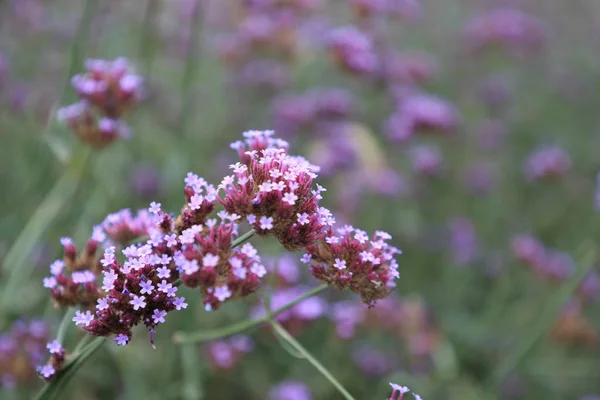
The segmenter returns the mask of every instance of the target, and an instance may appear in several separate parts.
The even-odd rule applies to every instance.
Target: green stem
[[[202,388],[200,382],[201,373],[200,364],[196,362],[195,346],[192,344],[188,344],[180,346],[180,351],[183,367],[183,376],[184,384],[181,389],[183,400],[200,400],[203,396]]]
[[[325,378],[329,380],[344,397],[346,400],[355,400],[341,384],[319,361],[315,359],[309,351],[308,351],[292,336],[276,321],[272,321],[272,326],[277,334],[289,343],[321,373]]]
[[[57,334],[57,338],[56,338],[59,342],[64,348],[64,341],[68,328],[70,325],[72,321],[72,316],[74,313],[74,308],[70,307],[65,313],[60,325],[59,326]]]
[[[85,147],[73,153],[70,164],[65,172],[35,211],[5,257],[2,267],[8,276],[3,287],[2,301],[0,303],[5,307],[0,311],[4,314],[14,308],[14,304],[17,299],[16,292],[20,290],[22,284],[29,276],[35,264],[27,262],[33,248],[56,218],[61,210],[75,194],[87,168],[91,152],[89,148]]]
[[[328,288],[328,285],[324,284],[313,289],[293,300],[289,303],[277,309],[265,317],[253,320],[247,320],[240,322],[218,329],[206,331],[201,331],[193,333],[176,332],[173,336],[173,342],[178,344],[198,342],[203,342],[217,339],[232,335],[269,322],[270,319],[287,310],[306,299],[314,296]]]
[[[147,0],[147,1],[143,25],[141,32],[138,53],[139,60],[143,60],[144,66],[144,75],[148,78],[151,74],[157,47],[158,39],[154,29],[156,18],[160,8],[160,2],[157,0]]]
[[[68,384],[75,374],[88,358],[94,354],[106,340],[106,338],[99,337],[83,348],[81,352],[77,353],[74,358],[66,362],[62,370],[49,382],[45,385],[35,398],[35,400],[51,400],[57,398],[61,393],[66,385]]]
[[[231,243],[231,247],[232,249],[245,243],[251,238],[253,237],[256,232],[253,228],[250,231],[239,237]]]
[[[488,390],[493,391],[499,387],[507,375],[519,366],[522,362],[532,351],[546,332],[548,331],[554,322],[560,310],[577,289],[580,283],[594,266],[594,262],[598,250],[591,245],[585,244],[581,252],[583,256],[578,258],[579,263],[576,271],[549,300],[544,302],[544,308],[541,312],[537,323],[530,328],[526,337],[517,348],[504,359],[492,373],[486,384]]]
[[[202,24],[201,22],[202,12],[202,2],[196,2],[193,9],[191,19],[189,39],[187,51],[185,68],[181,84],[181,109],[178,129],[175,131],[183,136],[187,133],[187,124],[190,113],[196,105],[192,101],[193,87],[198,71],[199,51],[198,46]]]

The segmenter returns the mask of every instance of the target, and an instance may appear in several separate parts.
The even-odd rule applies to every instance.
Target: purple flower
[[[186,303],[185,302],[185,298],[183,297],[178,297],[180,298],[176,298],[173,302],[173,304],[178,311],[182,309],[183,309],[187,308],[188,304]]]
[[[171,273],[168,267],[160,267],[156,269],[157,273],[157,277],[160,279],[167,278],[169,278]]]
[[[223,285],[225,286],[217,286],[214,291],[214,294],[217,299],[221,302],[225,301],[228,297],[229,298],[232,294],[227,285]]]
[[[269,217],[263,216],[260,219],[260,229],[267,230],[272,229],[273,227],[273,217]]]
[[[153,318],[155,324],[162,323],[166,322],[165,321],[164,317],[166,316],[167,312],[163,310],[159,310],[155,309],[153,312],[152,318]]]
[[[53,341],[48,343],[46,347],[52,355],[53,354],[60,353],[63,349],[63,348],[59,341],[57,340],[53,340]]]
[[[136,312],[139,308],[143,308],[146,306],[145,297],[146,296],[138,296],[134,294],[131,294],[132,299],[133,298],[129,303],[129,304],[133,305],[134,310],[136,310]]]
[[[168,293],[169,289],[170,289],[173,287],[171,283],[167,283],[167,281],[166,280],[162,280],[161,283],[158,284],[157,287],[158,290],[164,293]]]
[[[57,282],[55,278],[53,277],[47,277],[43,279],[43,286],[46,288],[54,288],[57,284]]]
[[[109,308],[108,299],[106,298],[99,298],[97,301],[96,309],[100,311],[101,311],[105,310]]]
[[[51,378],[56,372],[55,368],[51,365],[47,364],[49,365],[45,365],[39,369],[38,373],[43,377],[47,379]]]
[[[159,214],[161,211],[161,203],[153,202],[150,204],[149,211],[153,214]]]
[[[114,337],[114,341],[120,346],[124,346],[128,343],[129,339],[129,338],[127,335],[123,334],[119,334]]]
[[[83,313],[79,310],[77,310],[75,315],[72,319],[73,323],[74,321],[77,326],[89,326],[90,324],[94,319],[94,317],[89,310],[84,313],[86,314]]]
[[[142,294],[148,294],[150,295],[154,289],[154,287],[151,280],[148,280],[144,282],[140,282],[139,286],[140,286],[142,290],[139,292]]]

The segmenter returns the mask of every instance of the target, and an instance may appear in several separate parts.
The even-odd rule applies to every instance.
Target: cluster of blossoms
[[[417,132],[423,131],[430,132],[448,132],[454,130],[460,122],[460,117],[458,112],[450,103],[436,96],[424,94],[403,95],[395,112],[390,116],[386,123],[386,128],[388,136],[391,140],[398,142],[405,142],[411,138]]]
[[[48,328],[45,322],[38,320],[25,321],[17,319],[7,332],[0,334],[0,388],[5,388],[10,389],[21,385],[25,385],[32,381],[36,376],[36,366],[42,362],[44,357],[44,351],[48,334]]]
[[[50,276],[43,279],[43,283],[44,287],[49,289],[52,298],[56,306],[62,308],[77,305],[81,305],[85,307],[92,306],[102,295],[97,286],[97,277],[102,267],[99,263],[96,256],[98,247],[104,239],[101,235],[95,234],[88,241],[83,251],[78,256],[78,251],[72,239],[68,237],[62,237],[61,242],[63,247],[64,255],[63,259],[55,260],[50,266]]]
[[[312,185],[318,169],[302,158],[288,155],[286,142],[272,137],[273,131],[252,131],[244,133],[245,141],[232,144],[240,157],[240,162],[231,166],[235,174],[225,177],[218,189],[191,172],[185,179],[185,203],[179,215],[170,215],[163,211],[160,204],[152,202],[147,212],[140,212],[134,217],[126,210],[112,215],[95,228],[91,243],[103,242],[105,252],[99,262],[102,270],[102,291],[95,289],[95,275],[90,271],[84,282],[96,291],[95,304],[78,300],[84,309],[76,312],[73,321],[89,333],[100,336],[115,335],[114,339],[120,346],[130,342],[133,326],[142,323],[148,328],[152,342],[157,325],[164,323],[167,312],[187,308],[185,298],[176,296],[179,283],[192,288],[200,287],[206,310],[217,310],[222,303],[248,295],[256,290],[267,271],[254,247],[248,243],[233,248],[234,240],[238,235],[238,224],[245,219],[259,236],[274,235],[288,251],[306,250],[305,261],[312,259],[312,272],[319,279],[341,289],[348,288],[362,295],[363,300],[371,304],[387,295],[394,285],[393,280],[399,276],[393,255],[400,252],[386,243],[390,236],[378,231],[370,241],[365,232],[347,226],[337,231],[340,236],[333,235],[334,219],[330,211],[318,205],[324,188]],[[217,213],[218,218],[210,218],[218,201],[226,209]],[[117,260],[117,246],[126,246],[122,251],[125,262]],[[74,247],[69,240],[64,253],[75,253]],[[140,242],[127,245],[130,240],[150,237]],[[55,268],[58,274],[64,268],[62,264]],[[322,314],[324,305],[315,308]]]
[[[504,8],[489,11],[472,19],[467,25],[464,33],[466,42],[472,51],[478,51],[491,46],[498,45],[503,46],[510,50],[522,53],[530,52],[539,49],[544,43],[546,39],[546,33],[540,21],[529,15],[517,9]]]
[[[336,222],[330,211],[318,205],[325,189],[317,184],[317,189],[312,189],[312,184],[317,175],[318,168],[301,157],[290,156],[286,151],[287,143],[279,141],[272,147],[265,147],[271,139],[272,131],[261,132],[257,131],[245,132],[246,142],[237,142],[232,145],[237,151],[244,154],[240,162],[232,166],[234,174],[224,178],[219,187],[225,195],[219,199],[226,211],[246,219],[260,236],[274,235],[288,251],[301,250],[324,236],[326,228]]]
[[[537,149],[530,154],[525,161],[524,168],[524,173],[527,179],[534,181],[544,179],[553,179],[563,177],[569,170],[571,166],[570,158],[567,152],[563,149],[557,146],[546,145]]]
[[[389,398],[389,400],[401,400],[404,398],[404,394],[409,393],[410,391],[409,387],[399,385],[394,383],[390,383],[391,388],[392,386],[392,392]],[[422,400],[421,396],[413,392],[411,392],[413,395],[415,400]]]
[[[329,34],[327,40],[327,47],[335,63],[346,71],[359,75],[371,75],[379,69],[379,60],[375,51],[375,45],[369,36],[352,25],[333,29]]]
[[[413,171],[419,175],[426,177],[436,177],[442,172],[443,160],[443,156],[439,149],[431,146],[420,145],[411,147],[410,152],[410,157]]]
[[[102,148],[120,138],[127,138],[130,134],[128,126],[123,120],[124,116],[142,99],[142,78],[132,72],[132,68],[127,60],[123,58],[118,58],[112,61],[93,59],[85,61],[86,72],[74,76],[71,83],[79,98],[78,102],[58,110],[57,116],[59,120],[65,121],[73,132],[83,141],[95,148]]]
[[[161,232],[155,221],[154,216],[150,211],[146,209],[138,210],[134,216],[130,209],[124,209],[108,215],[99,225],[94,228],[93,236],[106,245],[118,244],[125,245],[136,240],[146,237],[153,237]]]
[[[222,58],[230,64],[237,63],[255,54],[262,54],[284,58],[295,57],[301,44],[301,38],[299,34],[299,30],[304,18],[314,12],[320,5],[321,1],[317,0],[301,1],[276,1],[247,1],[242,4],[240,12],[241,18],[237,23],[236,30],[221,42],[220,51]]]
[[[401,251],[385,242],[391,238],[390,234],[377,230],[371,239],[365,231],[347,225],[336,230],[328,229],[325,237],[307,246],[302,261],[310,265],[312,274],[318,279],[341,290],[348,289],[359,294],[365,303],[372,305],[379,299],[386,297],[395,286],[395,279],[399,278],[398,265],[393,257]]]
[[[46,348],[50,354],[50,358],[48,362],[44,365],[37,368],[37,372],[39,376],[43,379],[47,381],[51,380],[56,374],[59,371],[63,368],[65,361],[66,354],[65,350],[57,339],[52,341],[47,343]]]
[[[254,343],[250,337],[243,335],[237,335],[230,338],[209,343],[206,347],[206,351],[212,364],[216,369],[225,370],[232,369],[240,360],[242,356],[252,351],[254,347]]]
[[[333,123],[346,120],[355,112],[356,106],[355,101],[351,93],[344,89],[337,88],[327,89],[320,88],[310,90],[304,93],[295,95],[283,95],[275,99],[273,103],[274,123],[278,132],[286,134],[302,131],[310,131],[315,130],[322,131],[321,127]]]
[[[575,270],[575,262],[569,254],[562,252],[546,248],[543,243],[531,236],[527,235],[520,235],[514,237],[511,242],[512,252],[516,259],[534,271],[534,273],[542,278],[551,282],[561,282],[571,276]],[[591,271],[583,280],[578,289],[578,294],[581,299],[585,301],[595,301],[600,300],[600,275],[595,271]]]

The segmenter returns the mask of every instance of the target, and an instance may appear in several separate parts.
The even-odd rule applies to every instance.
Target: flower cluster
[[[402,386],[391,382],[389,383],[392,388],[392,392],[389,398],[389,400],[402,400],[404,395],[405,394],[410,392],[409,388],[405,386]],[[413,395],[415,400],[422,400],[421,396],[413,392],[412,393]]]
[[[219,200],[228,212],[245,218],[253,227],[259,236],[274,235],[287,250],[294,251],[302,249],[324,236],[326,226],[332,226],[335,221],[329,210],[319,206],[320,195],[325,189],[319,185],[313,190],[312,183],[317,174],[318,168],[312,165],[302,158],[288,155],[284,147],[271,147],[261,150],[257,144],[267,143],[273,133],[252,131],[245,134],[247,138],[246,143],[238,142],[234,146],[239,152],[243,152],[242,162],[230,166],[235,174],[225,177],[219,187],[225,193]]]
[[[415,146],[410,149],[410,156],[413,170],[418,174],[425,177],[434,177],[440,174],[442,170],[443,161],[443,157],[440,151],[434,147],[420,145],[422,146]]]
[[[172,260],[175,253],[172,245],[174,240],[167,236],[155,236],[146,242],[128,246],[122,252],[128,259],[122,264],[117,259],[114,245],[107,248],[101,261],[103,268],[103,289],[105,296],[97,300],[95,314],[88,310],[84,312],[78,310],[73,318],[74,322],[88,332],[99,336],[116,335],[114,339],[117,344],[124,345],[128,343],[131,337],[131,328],[141,322],[148,327],[153,342],[154,329],[159,323],[164,323],[167,312],[186,308],[185,298],[177,296],[176,282],[178,275],[173,266]]]
[[[285,134],[296,132],[303,130],[310,131],[314,129],[320,131],[323,125],[346,120],[353,114],[356,108],[355,101],[351,94],[347,90],[338,88],[326,89],[313,89],[301,94],[293,95],[283,95],[275,99],[273,103],[274,124],[278,132]]]
[[[254,343],[250,337],[243,335],[237,335],[230,338],[209,343],[206,347],[206,351],[213,366],[217,369],[224,370],[228,370],[234,367],[239,361],[243,355],[252,351],[254,347]]]
[[[202,234],[195,225],[183,231],[179,239],[182,244],[182,252],[176,256],[174,261],[180,271],[181,279],[184,285],[194,288],[199,286],[204,298],[204,302],[206,310],[216,310],[223,302],[247,296],[255,291],[266,274],[266,269],[261,263],[257,250],[249,242],[238,248],[231,249],[232,239],[237,234],[237,225],[232,221],[240,217],[222,212],[223,220],[217,225],[215,220],[207,220],[207,232]]]
[[[514,237],[511,242],[512,253],[517,260],[533,270],[536,275],[545,280],[558,283],[570,277],[575,272],[575,263],[572,257],[567,253],[547,248],[544,244],[534,237],[527,235],[519,235]],[[581,283],[578,289],[578,294],[581,299],[585,301],[596,301],[600,299],[600,274],[595,271],[591,271],[584,279]]]
[[[525,176],[530,180],[535,180],[559,178],[565,175],[571,167],[571,162],[568,153],[563,149],[557,146],[546,145],[537,149],[530,154],[525,161],[524,170]]]
[[[238,63],[251,55],[260,54],[274,55],[280,58],[293,58],[298,52],[301,40],[299,33],[299,28],[303,18],[313,12],[319,6],[320,0],[312,0],[308,1],[246,1],[242,6],[242,16],[237,25],[236,30],[221,41],[219,50],[222,58],[230,64]]]
[[[47,381],[51,380],[56,374],[59,371],[63,368],[65,361],[66,354],[65,350],[57,339],[47,343],[46,348],[50,354],[50,359],[45,365],[37,367],[37,372],[39,376],[43,379]]]
[[[47,340],[48,332],[48,328],[45,322],[38,320],[25,321],[19,320],[14,322],[10,330],[4,333],[0,334],[0,388],[4,388],[11,389],[18,385],[24,385],[32,381],[36,375],[36,366],[42,362],[44,357],[44,348]]]
[[[399,142],[404,142],[411,138],[418,131],[445,132],[452,131],[459,124],[460,118],[458,113],[454,107],[449,103],[442,99],[431,95],[423,94],[416,94],[407,96],[401,100],[396,112],[390,116],[387,122],[387,132],[390,139]]]
[[[389,245],[386,241],[391,239],[391,235],[377,230],[371,239],[365,231],[347,225],[334,231],[330,228],[325,237],[307,247],[303,258],[303,262],[310,264],[312,273],[316,278],[341,290],[349,289],[360,295],[365,304],[373,305],[379,299],[386,297],[395,285],[395,279],[399,278],[398,265],[394,258],[395,254],[401,253],[399,249]]]
[[[327,39],[327,46],[335,63],[347,71],[359,75],[369,75],[375,72],[379,67],[379,61],[375,51],[374,45],[370,37],[353,26],[346,26],[332,30]]]
[[[86,61],[86,72],[74,76],[71,83],[79,98],[79,102],[60,109],[57,114],[58,119],[66,122],[74,133],[83,141],[95,148],[102,148],[119,138],[127,138],[130,130],[122,118],[142,99],[142,78],[134,73],[128,61],[123,58],[118,58],[112,61],[92,59]]]
[[[529,15],[517,9],[505,8],[496,9],[475,17],[468,23],[465,29],[464,35],[470,49],[474,51],[478,51],[490,46],[497,45],[505,46],[510,50],[522,50],[523,52],[539,49],[545,41],[546,37],[546,33],[540,21]]]
[[[97,290],[94,273],[79,273],[82,268],[73,260],[77,251],[70,240],[65,240],[65,262],[54,263],[53,274],[60,275],[68,262],[79,267],[71,275],[71,280],[83,283],[94,289],[94,302],[78,300],[84,309],[76,312],[73,321],[89,333],[100,336],[115,335],[116,344],[125,345],[131,340],[132,327],[142,323],[149,329],[152,342],[157,325],[165,322],[166,313],[188,307],[185,298],[177,297],[178,283],[193,288],[199,287],[207,310],[217,310],[223,302],[246,296],[256,291],[267,272],[256,249],[249,243],[234,248],[234,239],[238,237],[238,224],[245,219],[259,236],[274,235],[286,249],[291,251],[306,249],[308,259],[313,258],[312,272],[318,278],[341,289],[348,288],[360,294],[367,303],[372,304],[389,293],[399,275],[393,255],[400,252],[386,243],[390,236],[380,231],[370,240],[363,231],[348,227],[338,230],[339,236],[334,235],[331,227],[335,222],[331,212],[319,205],[324,188],[312,185],[318,169],[302,158],[288,155],[288,143],[273,137],[273,131],[249,131],[244,134],[246,140],[232,145],[240,157],[240,162],[231,166],[235,175],[225,177],[218,189],[190,171],[185,180],[185,203],[179,215],[170,215],[163,211],[160,203],[152,202],[147,212],[141,210],[134,218],[128,210],[108,216],[102,224],[96,227],[88,245],[103,242],[106,248],[100,262],[103,278],[101,291]],[[307,319],[314,318],[324,312],[325,306],[315,298],[312,304],[307,303],[292,311]],[[150,238],[127,246],[122,251],[125,262],[117,260],[117,246],[144,237]],[[226,208],[216,214],[218,218],[210,218],[218,201]],[[298,294],[286,292],[280,296],[285,299]]]
[[[101,293],[97,287],[97,277],[101,269],[101,266],[97,259],[96,254],[99,246],[103,238],[97,235],[93,235],[88,241],[83,252],[79,255],[76,247],[72,239],[68,237],[64,237],[60,240],[64,250],[64,258],[56,260],[50,265],[50,276],[43,279],[43,283],[44,287],[49,289],[52,298],[56,306],[62,308],[77,305],[88,307],[96,303],[97,299],[101,297]]]

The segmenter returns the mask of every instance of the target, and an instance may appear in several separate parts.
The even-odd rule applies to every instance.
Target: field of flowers
[[[600,399],[600,3],[596,0],[79,0],[0,0],[0,387],[0,399],[385,400]]]

